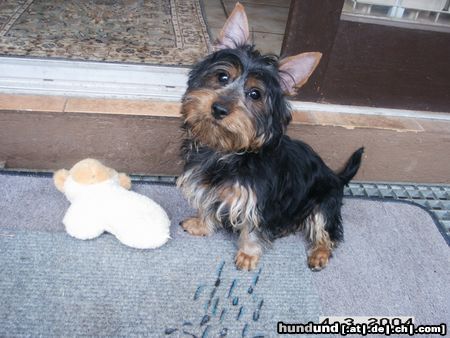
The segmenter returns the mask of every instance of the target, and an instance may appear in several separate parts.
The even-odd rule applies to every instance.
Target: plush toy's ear
[[[119,176],[119,181],[121,186],[126,189],[129,190],[131,189],[131,181],[130,177],[126,174],[124,173],[120,173]]]
[[[318,52],[308,52],[285,58],[280,61],[279,68],[281,79],[281,85],[285,94],[290,96],[297,94],[298,89],[305,84],[319,63],[322,56],[322,54]]]
[[[247,17],[243,6],[238,2],[230,15],[226,21],[219,35],[218,39],[216,43],[215,48],[217,50],[228,48],[235,48],[239,46],[244,45],[248,42],[249,38],[249,29]]]
[[[69,176],[69,171],[65,169],[61,169],[57,171],[56,171],[53,176],[54,183],[57,189],[62,192],[64,193],[64,184],[66,180]]]

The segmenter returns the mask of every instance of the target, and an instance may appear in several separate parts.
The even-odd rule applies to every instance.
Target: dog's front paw
[[[236,255],[235,262],[237,268],[241,270],[246,270],[250,271],[255,269],[258,263],[260,257],[257,255],[251,255],[247,254],[241,250],[239,250]]]
[[[331,251],[329,248],[325,247],[317,247],[312,249],[308,257],[308,265],[311,270],[315,271],[319,271],[326,267],[327,263],[328,265],[329,258],[331,255]]]
[[[211,232],[210,230],[205,223],[200,220],[199,218],[193,217],[194,218],[189,218],[181,222],[180,224],[184,230],[188,232],[190,234],[196,236],[206,236],[210,234]]]

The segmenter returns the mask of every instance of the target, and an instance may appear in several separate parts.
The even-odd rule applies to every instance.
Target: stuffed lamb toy
[[[106,231],[116,236],[119,241],[128,246],[141,249],[156,248],[165,244],[170,237],[169,228],[171,222],[162,207],[149,198],[129,190],[131,186],[131,179],[124,173],[119,174],[113,169],[107,167],[95,159],[84,159],[73,166],[71,170],[62,169],[55,172],[53,177],[56,187],[65,194],[71,204],[64,217],[63,222],[68,233],[73,237],[84,240],[95,238]]]

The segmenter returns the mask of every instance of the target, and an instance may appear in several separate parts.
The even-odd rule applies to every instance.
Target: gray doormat
[[[21,335],[46,336],[132,336],[217,337],[221,335],[231,337],[269,337],[275,334],[277,321],[297,322],[318,321],[320,310],[319,298],[312,281],[312,274],[306,266],[306,256],[304,248],[295,236],[278,241],[264,257],[258,269],[250,273],[236,270],[233,261],[236,250],[235,241],[230,235],[219,233],[209,238],[196,238],[184,233],[178,225],[179,221],[193,213],[175,187],[166,185],[135,184],[134,190],[151,197],[165,208],[172,221],[171,240],[164,246],[156,250],[139,251],[122,245],[113,236],[105,234],[93,241],[78,241],[65,233],[61,220],[69,204],[63,195],[54,188],[52,178],[0,175],[0,336]]]
[[[276,241],[274,247],[266,252],[258,270],[251,272],[238,272],[234,266],[235,243],[232,236],[220,233],[208,238],[194,238],[184,233],[177,224],[181,219],[194,213],[173,185],[138,183],[133,189],[154,199],[166,209],[172,221],[172,240],[160,249],[143,251],[127,248],[109,234],[91,241],[78,241],[65,234],[61,220],[69,204],[53,186],[51,178],[0,173],[0,305],[0,336],[21,335],[90,335],[125,336],[134,335],[188,337],[217,337],[221,335],[232,337],[276,337],[276,321],[296,323],[317,321],[319,315],[346,316],[354,315],[373,316],[414,316],[417,324],[436,324],[449,321],[450,309],[447,287],[450,283],[450,250],[429,214],[421,208],[409,204],[346,198],[343,213],[346,242],[336,250],[328,268],[315,274],[306,268],[305,245],[300,238],[293,236]]]
[[[347,196],[400,201],[408,201],[421,206],[430,212],[438,220],[439,229],[446,238],[450,246],[450,185],[405,183],[359,182],[351,182],[348,187],[344,189],[344,195]]]
[[[325,315],[386,316],[414,316],[417,324],[437,324],[450,322],[450,295],[448,291],[450,280],[450,248],[430,216],[426,211],[410,203],[398,202],[384,202],[356,199],[345,199],[343,214],[345,234],[345,243],[335,251],[334,257],[327,268],[314,276],[314,281],[320,295],[322,310]]]

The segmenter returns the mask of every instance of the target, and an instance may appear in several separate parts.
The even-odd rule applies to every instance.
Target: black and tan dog
[[[278,237],[303,230],[311,245],[309,252],[308,265],[315,270],[319,270],[327,265],[333,247],[343,238],[341,215],[343,188],[356,173],[360,165],[363,148],[356,151],[341,172],[335,173],[327,167],[318,155],[305,143],[291,139],[285,135],[286,128],[291,119],[291,111],[285,96],[293,95],[305,83],[320,61],[321,53],[305,53],[279,60],[275,56],[262,55],[248,43],[249,33],[246,14],[239,2],[226,22],[218,40],[216,51],[194,66],[189,76],[188,87],[182,101],[183,128],[185,135],[182,151],[185,161],[184,171],[177,183],[190,202],[198,211],[198,216],[187,219],[181,223],[182,227],[192,235],[208,235],[220,226],[239,232],[239,248],[235,260],[238,268],[251,270],[255,268],[266,244]]]

